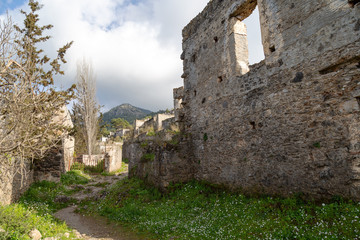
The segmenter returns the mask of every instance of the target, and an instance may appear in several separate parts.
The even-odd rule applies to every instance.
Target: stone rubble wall
[[[125,140],[122,149],[122,155],[123,159],[129,161],[129,176],[140,178],[164,191],[166,190],[170,183],[181,182],[186,182],[193,178],[193,171],[189,171],[190,163],[188,163],[181,150],[182,149],[186,149],[180,146],[180,136],[178,124],[175,120],[174,114],[157,114],[154,118],[150,119],[143,124],[138,134],[131,138]]]
[[[194,178],[193,171],[190,171],[191,163],[187,161],[180,150],[181,146],[171,142],[172,136],[158,136],[154,137],[148,137],[144,136],[131,140],[126,141],[123,146],[123,158],[129,160],[129,177],[137,177],[158,188],[163,191],[166,191],[167,187],[172,183],[185,182],[189,181]]]
[[[173,121],[168,119],[170,119],[174,118],[174,114],[157,114],[152,118],[145,121],[137,120],[136,119],[134,126],[134,136],[135,138],[143,133],[160,131],[169,127],[169,121]],[[164,122],[165,126],[162,126]]]
[[[0,205],[7,205],[19,199],[21,195],[25,192],[34,181],[33,176],[33,171],[30,167],[30,163],[25,166],[23,174],[19,171],[20,167],[12,164],[6,163],[0,163]]]
[[[197,179],[250,193],[280,194],[286,196],[300,192],[315,198],[329,198],[335,194],[360,200],[360,68],[360,3],[352,7],[345,0],[312,0],[296,1],[274,0],[212,0],[204,10],[183,31],[183,51],[182,57],[184,65],[184,96],[182,100],[184,133],[187,142],[186,149]],[[265,60],[257,64],[246,67],[247,49],[246,30],[241,21],[251,14],[257,5],[259,9]]]

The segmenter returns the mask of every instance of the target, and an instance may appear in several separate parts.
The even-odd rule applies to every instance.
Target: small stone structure
[[[82,155],[78,161],[82,163],[86,166],[96,166],[103,161],[104,167],[104,171],[108,172],[112,172],[116,171],[120,169],[122,165],[122,144],[121,142],[117,143],[117,142],[112,143],[104,142],[99,142],[99,146],[101,154],[94,155],[88,156],[90,155]]]
[[[183,171],[167,181],[186,181],[189,177],[249,193],[273,194],[286,196],[300,192],[312,198],[330,198],[337,195],[360,200],[360,5],[358,1],[334,0],[311,0],[297,1],[265,0],[211,0],[203,11],[183,29],[183,52],[181,56],[184,66],[184,88],[174,89],[175,119],[181,129],[181,139],[174,160],[160,161],[168,153],[162,149],[162,153],[156,151],[152,165],[139,165],[143,153],[139,150],[139,146],[128,146],[141,153],[126,154],[130,157],[130,170],[133,166],[140,177],[151,176],[154,180],[163,175],[160,169],[167,169],[180,165]],[[248,66],[246,26],[242,21],[250,15],[257,5],[259,10],[265,61]]]
[[[109,172],[113,172],[118,170],[121,168],[122,164],[122,147],[123,143],[121,142],[115,142],[111,144],[101,144],[100,148],[103,153],[104,151],[105,155],[105,171]]]
[[[169,128],[171,124],[175,119],[174,118],[174,114],[156,114],[155,116],[150,119],[146,120],[135,120],[134,125],[134,137],[135,137],[139,135],[150,131],[154,132],[163,130],[165,128]],[[162,125],[165,124],[165,126]]]
[[[117,131],[116,131],[114,135],[116,137],[120,137],[122,138],[130,134],[131,130],[132,129],[121,129]]]

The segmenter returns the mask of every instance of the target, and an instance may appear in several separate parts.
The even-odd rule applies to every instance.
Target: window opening
[[[249,17],[248,17],[244,20],[243,21],[247,27],[248,46],[249,56],[249,63],[250,65],[256,63],[257,63],[265,59],[264,53],[261,36],[260,20],[258,7],[256,7]],[[274,49],[275,51],[275,47],[274,45]]]
[[[348,0],[349,3],[352,8],[354,8],[354,6],[358,3],[360,3],[360,0]]]
[[[232,75],[239,76],[246,74],[249,70],[249,65],[256,63],[264,59],[264,50],[262,45],[260,24],[259,13],[258,9],[256,5],[256,1],[251,1],[250,5],[246,7],[242,6],[230,15],[229,24],[229,50],[230,62],[232,71]]]

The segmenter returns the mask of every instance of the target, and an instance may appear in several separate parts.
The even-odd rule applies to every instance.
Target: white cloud
[[[172,108],[172,89],[183,84],[181,77],[182,71],[182,63],[180,59],[181,49],[181,29],[206,6],[208,0],[100,0],[39,0],[44,6],[39,14],[42,24],[53,24],[54,28],[48,33],[54,37],[43,47],[50,56],[54,57],[55,50],[73,39],[74,43],[66,57],[69,63],[65,66],[66,76],[61,78],[65,82],[61,85],[70,86],[75,79],[76,62],[83,57],[91,59],[97,78],[99,104],[106,105],[105,109],[127,102],[140,107],[154,110]],[[17,12],[11,12],[15,20],[23,19]]]

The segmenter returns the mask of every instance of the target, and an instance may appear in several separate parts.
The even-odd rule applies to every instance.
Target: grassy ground
[[[96,201],[88,200],[80,203],[80,211],[92,214],[99,214],[132,228],[139,232],[149,233],[155,239],[320,239],[360,239],[360,204],[338,198],[329,203],[317,204],[310,202],[305,202],[299,198],[277,198],[267,197],[249,198],[239,194],[230,193],[198,182],[194,182],[172,186],[168,194],[163,194],[153,188],[147,186],[139,179],[124,179],[108,188],[101,193],[101,198]],[[72,232],[65,225],[52,217],[52,213],[72,203],[71,201],[66,203],[54,201],[58,195],[69,196],[76,192],[76,188],[68,188],[69,185],[89,183],[89,176],[79,171],[73,171],[62,176],[60,183],[43,182],[34,184],[21,199],[19,203],[6,207],[0,207],[0,228],[5,229],[8,234],[0,233],[0,239],[29,239],[27,235],[33,228],[37,228],[46,237],[60,236],[60,239],[75,239],[73,235],[68,238],[61,234]]]
[[[54,201],[58,195],[71,195],[75,190],[68,190],[65,186],[72,184],[83,184],[89,181],[90,177],[79,171],[71,171],[61,177],[60,183],[48,182],[46,181],[35,183],[30,188],[20,199],[19,203],[6,206],[0,206],[0,228],[4,230],[4,232],[0,232],[0,239],[14,240],[27,239],[31,239],[28,235],[31,230],[36,229],[40,231],[43,238],[56,236],[60,239],[76,239],[71,229],[68,228],[65,223],[60,222],[53,217],[52,213],[73,203],[73,201],[65,202],[67,203]]]
[[[132,226],[138,231],[150,232],[157,239],[301,239],[360,239],[360,224],[359,220],[360,204],[344,201],[339,198],[331,203],[324,204],[306,203],[298,198],[273,198],[269,197],[255,198],[248,198],[239,194],[233,194],[195,182],[174,186],[168,195],[163,195],[155,189],[147,187],[139,179],[125,179],[113,186],[104,193],[102,200],[96,202],[84,202],[83,205],[87,212],[97,213],[119,222]]]
[[[0,240],[11,240],[31,239],[28,235],[31,230],[36,229],[40,231],[43,238],[50,237],[57,237],[57,239],[76,239],[76,238],[71,229],[68,228],[65,223],[59,221],[52,216],[53,213],[72,204],[76,203],[76,200],[70,198],[65,201],[57,200],[58,196],[68,197],[82,189],[80,188],[71,188],[70,185],[80,185],[89,183],[91,180],[91,176],[80,170],[73,170],[63,175],[62,175],[59,183],[45,181],[34,183],[26,193],[21,198],[18,203],[7,206],[0,206]],[[127,170],[127,164],[123,164],[123,168],[118,171],[110,174],[103,173],[103,175],[112,175],[123,172]],[[105,187],[105,183],[100,187]]]

